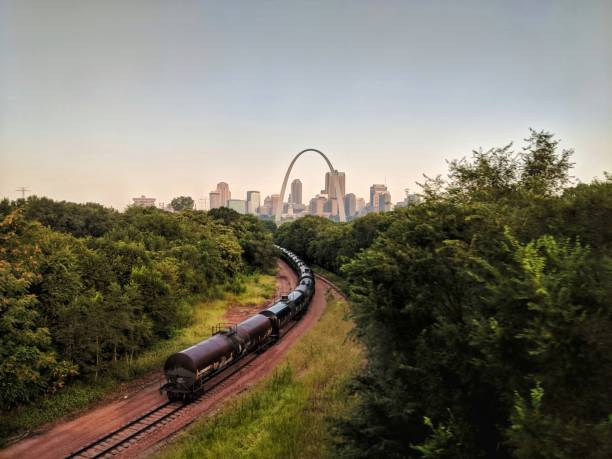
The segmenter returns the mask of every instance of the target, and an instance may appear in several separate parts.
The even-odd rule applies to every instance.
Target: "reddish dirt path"
[[[59,421],[38,435],[29,437],[0,452],[0,458],[20,458],[51,459],[63,457],[142,414],[149,409],[160,404],[166,400],[159,392],[159,384],[150,384],[125,398],[97,407],[75,419]],[[299,337],[318,321],[325,308],[326,302],[325,298],[329,285],[320,278],[308,314],[299,322],[274,346],[269,349],[248,366],[248,370],[239,372],[228,379],[199,403],[190,405],[174,420],[145,435],[137,442],[115,457],[134,457],[140,455],[147,455],[150,449],[203,415],[211,416],[232,396],[247,390],[265,376],[269,374]],[[278,289],[282,292],[287,291],[298,282],[295,274],[285,263],[279,261]],[[254,308],[259,311],[260,306]]]
[[[297,281],[295,274],[285,263],[278,260],[277,264],[278,270],[276,278],[276,287],[275,298],[277,298],[291,290]],[[261,311],[262,309],[261,303],[256,305],[246,305],[242,306],[236,305],[231,307],[226,313],[223,318],[223,322],[231,324],[236,324]]]

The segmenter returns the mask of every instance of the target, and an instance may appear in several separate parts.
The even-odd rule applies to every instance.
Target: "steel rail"
[[[206,383],[212,383],[211,387],[206,387],[204,392],[194,400],[188,403],[167,401],[130,421],[66,456],[66,459],[81,457],[94,458],[99,458],[108,454],[113,455],[118,454],[113,451],[159,424],[192,403],[198,403],[215,389],[225,382],[231,377],[252,363],[271,346],[266,346],[263,352],[254,351],[238,359],[232,364],[210,378]],[[107,441],[151,417],[168,406],[177,403],[181,403],[176,408],[133,432],[101,450],[95,450]],[[279,340],[286,336],[300,321],[305,314],[303,314],[296,320],[291,320],[281,331]],[[343,297],[347,298],[331,281],[318,274],[314,275]],[[93,455],[84,455],[88,450],[92,450]]]
[[[198,403],[204,398],[213,390],[222,384],[228,379],[246,367],[259,357],[262,353],[254,351],[234,361],[234,363],[215,375],[204,384],[214,382],[210,386],[205,388],[205,392],[192,401],[187,403],[179,402],[167,402],[163,403],[99,438],[89,443],[78,450],[69,454],[65,459],[71,459],[79,457],[98,458],[110,453],[114,450],[155,426],[192,403]],[[175,409],[150,423],[122,438],[100,451],[95,449],[107,441],[131,428],[133,426],[146,420],[173,403],[181,403]],[[279,340],[283,338],[300,320],[293,320],[283,328]],[[84,455],[88,450],[92,450],[93,455]],[[216,380],[218,376],[222,376],[220,379]]]

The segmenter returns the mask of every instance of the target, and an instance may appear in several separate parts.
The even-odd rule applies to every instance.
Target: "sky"
[[[612,170],[612,0],[602,1],[291,1],[233,1],[39,0],[0,0],[0,197],[18,198],[17,187],[26,186],[32,194],[77,202],[93,201],[121,209],[142,193],[167,203],[174,196],[190,195],[199,203],[221,180],[229,183],[233,198],[245,199],[246,190],[260,190],[263,196],[279,192],[284,174],[293,156],[305,148],[318,148],[328,155],[335,168],[346,173],[347,191],[368,198],[371,183],[387,183],[394,202],[402,200],[405,187],[417,192],[422,175],[446,174],[448,160],[469,156],[473,149],[502,146],[514,140],[518,152],[530,127],[556,132],[563,148],[575,148],[573,175],[583,182]],[[296,163],[291,178],[301,178],[307,200],[324,187],[325,162],[314,153],[306,153]]]

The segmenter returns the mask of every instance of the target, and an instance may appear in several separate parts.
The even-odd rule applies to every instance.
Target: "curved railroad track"
[[[194,400],[188,403],[167,401],[150,410],[138,417],[127,422],[123,425],[69,454],[65,459],[82,458],[92,459],[97,458],[112,457],[117,455],[138,441],[148,433],[176,419],[185,409],[191,405],[199,403],[213,395],[216,388],[223,388],[225,383],[234,375],[253,366],[254,362],[263,353],[259,352],[253,352],[240,359],[214,376],[204,384],[204,392]],[[281,340],[300,321],[293,321],[281,330]]]
[[[135,393],[126,400],[111,402],[73,419],[68,419],[36,435],[32,435],[0,452],[1,457],[27,459],[41,459],[111,457],[117,459],[146,456],[167,442],[175,435],[197,419],[215,414],[229,398],[247,390],[272,372],[295,342],[318,321],[326,306],[326,292],[331,289],[335,295],[344,297],[341,291],[328,279],[317,274],[317,289],[309,310],[301,320],[287,324],[278,343],[260,354],[250,354],[207,381],[204,393],[192,403],[165,402],[152,387],[144,386],[141,393]],[[100,435],[97,439],[91,436],[92,426]],[[142,402],[142,410],[134,409],[136,402]],[[291,276],[290,269],[286,264],[287,275]],[[131,417],[125,415],[129,410],[133,413]],[[102,427],[108,423],[110,427],[106,430]],[[115,421],[124,418],[122,423]]]

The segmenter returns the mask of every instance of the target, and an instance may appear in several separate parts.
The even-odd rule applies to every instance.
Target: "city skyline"
[[[145,193],[136,190],[136,197],[132,196],[121,197],[118,202],[125,201],[124,205],[111,203],[103,200],[84,200],[56,197],[48,194],[38,193],[32,186],[22,189],[15,189],[15,196],[8,195],[0,197],[15,200],[25,193],[25,197],[30,196],[44,196],[52,199],[83,203],[88,202],[96,202],[121,211],[134,203],[134,199],[147,198],[154,198],[156,202],[155,207],[166,206],[172,199],[178,196],[189,196],[193,198],[196,208],[200,210],[208,210],[215,207],[227,207],[228,201],[232,199],[232,193],[228,181],[218,181],[211,191],[198,193],[178,192],[174,194],[161,196],[153,186]],[[334,191],[329,189],[330,185],[329,179],[330,173],[324,169],[324,163],[313,157],[310,162],[315,162],[315,167],[311,164],[307,164],[311,170],[317,168],[316,162],[320,162],[321,169],[320,174],[323,178],[317,181],[316,179],[310,182],[307,189],[313,193],[310,198],[308,192],[303,192],[303,181],[295,173],[291,174],[290,188],[285,197],[285,204],[290,202],[291,193],[297,181],[299,185],[301,203],[307,206],[310,199],[322,193],[329,193],[333,199]],[[253,191],[263,196],[270,196],[276,194],[280,191],[280,182],[278,188],[267,191],[257,190],[247,184],[233,185],[240,190],[247,190],[242,193],[241,191],[235,192],[235,196],[245,195],[244,201],[248,201],[248,194]],[[340,173],[340,185],[343,193],[347,195],[345,171]],[[367,197],[371,185],[367,185],[363,194],[355,193],[358,198],[362,196]],[[200,190],[206,189],[208,185],[201,185]],[[397,189],[407,189],[398,184]],[[321,183],[320,187],[317,183]],[[240,197],[236,199],[244,199]]]
[[[586,182],[612,168],[612,95],[611,2],[595,1],[579,4],[564,1],[520,2],[511,8],[504,2],[472,1],[457,3],[420,2],[344,3],[339,2],[237,3],[184,2],[179,8],[161,1],[86,3],[76,8],[70,1],[40,2],[24,1],[0,3],[0,197],[18,198],[17,187],[29,187],[31,194],[78,202],[94,201],[121,209],[135,196],[150,195],[165,203],[177,195],[192,195],[198,205],[222,176],[240,197],[253,188],[265,195],[279,192],[283,174],[292,156],[304,148],[317,148],[329,155],[336,167],[350,174],[347,190],[364,197],[372,183],[386,183],[394,200],[426,175],[446,174],[446,161],[470,155],[472,149],[498,147],[514,141],[518,153],[530,127],[556,132],[563,148],[575,148],[573,176]],[[293,176],[302,178],[304,196],[314,196],[322,187],[323,162],[309,159],[298,164]]]
[[[261,205],[261,192],[257,190],[250,190],[246,192],[245,199],[239,197],[234,193],[233,199],[230,185],[224,181],[218,182],[215,189],[210,192],[208,204],[202,204],[206,199],[199,199],[200,205],[195,204],[198,200],[188,196],[194,203],[194,209],[201,210],[209,210],[222,207],[226,207],[242,214],[251,214],[270,219],[275,218],[276,213],[279,208],[283,221],[295,219],[308,215],[317,215],[342,221],[341,209],[348,219],[364,215],[371,212],[386,212],[392,210],[396,207],[402,207],[417,204],[421,201],[421,197],[405,189],[405,196],[394,204],[391,200],[391,196],[386,186],[382,184],[374,184],[370,186],[369,201],[346,190],[346,172],[336,170],[332,173],[325,172],[325,187],[309,199],[302,196],[302,181],[296,177],[291,183],[291,191],[285,201],[281,202],[280,195],[275,193],[266,195]],[[156,207],[168,211],[173,211],[172,206],[154,196],[141,195],[132,199],[132,203],[127,206],[150,207]],[[332,185],[332,176],[337,176],[339,189],[343,199],[336,198]]]
[[[280,202],[280,195],[276,193],[265,195],[264,204],[260,208],[261,198],[261,192],[257,190],[248,190],[244,199],[238,198],[235,193],[233,199],[229,184],[225,182],[219,182],[215,190],[210,192],[208,205],[196,207],[200,210],[208,210],[221,207],[227,207],[244,214],[249,213],[262,216],[273,217],[276,209]],[[325,188],[310,198],[306,204],[302,194],[302,181],[296,177],[291,183],[291,190],[283,204],[283,214],[286,218],[288,211],[292,215],[305,215],[311,213],[323,214],[327,216],[338,217],[338,201],[331,187],[330,172],[325,173]],[[343,196],[342,204],[345,208],[347,216],[357,216],[356,207],[357,200],[365,201],[353,193],[345,193],[346,172],[335,171],[340,178],[340,191]],[[153,206],[156,198],[143,196],[131,199],[136,205],[140,202]],[[380,206],[377,202],[374,206],[370,201],[367,211],[386,211],[391,210],[393,206]],[[386,203],[390,205],[390,196],[385,185],[378,191],[383,191],[387,197]],[[369,187],[372,196],[372,189],[381,186],[376,184]],[[320,207],[312,203],[318,200],[322,200]],[[164,208],[163,203],[159,202],[157,207]],[[318,211],[313,211],[313,208],[321,207]],[[360,210],[366,207],[361,205]]]

